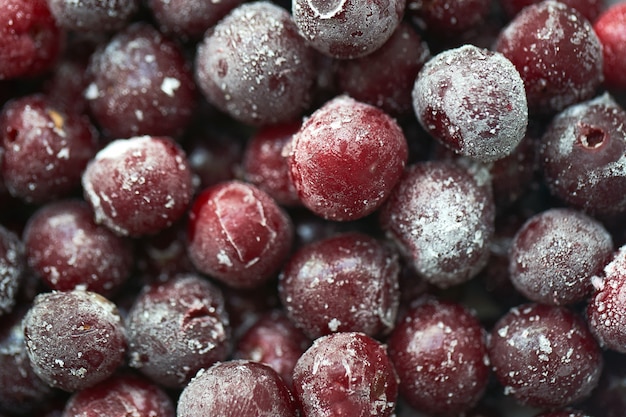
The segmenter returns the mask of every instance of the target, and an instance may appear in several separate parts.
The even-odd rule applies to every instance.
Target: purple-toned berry
[[[373,337],[378,337],[389,333],[395,324],[399,302],[398,279],[400,269],[397,256],[375,239],[367,235],[357,232],[342,234],[318,241],[304,246],[290,258],[279,278],[279,295],[290,319],[312,339],[334,332],[361,332]]]
[[[90,82],[84,93],[88,101],[91,114],[107,137],[114,139],[141,135],[176,136],[182,133],[191,120],[193,110],[196,103],[196,95],[190,63],[186,60],[179,46],[146,23],[134,23],[119,32],[91,56],[87,71]]]
[[[370,0],[366,1],[350,0],[335,0],[331,1],[317,0],[293,0],[292,5],[292,12],[294,20],[302,36],[317,50],[331,57],[345,59],[362,57],[378,49],[390,38],[402,19],[405,7],[405,0]]]
[[[97,152],[97,133],[87,118],[55,105],[54,98],[36,94],[16,99],[6,104],[0,114],[0,136],[1,144],[4,148],[4,159],[1,167],[3,182],[11,194],[29,203],[40,203],[66,196],[80,187],[80,178],[88,162]]]
[[[491,194],[488,174],[481,173],[474,176],[468,170],[449,162],[433,161],[418,163],[408,168],[405,174],[382,209],[380,216],[380,222],[387,235],[396,242],[401,252],[412,265],[419,276],[434,285],[444,288],[462,283],[477,275],[487,262],[489,254],[489,246],[494,230],[495,208]]]
[[[377,107],[356,101],[346,96],[340,96],[328,102],[306,119],[300,130],[293,138],[289,158],[292,179],[303,204],[317,215],[327,219],[339,221],[354,220],[372,213],[381,206],[401,177],[408,157],[408,146],[404,135],[397,122]]]
[[[626,293],[626,246],[622,246],[617,252],[614,257],[604,268],[604,277],[594,279],[595,292],[587,307],[587,314],[590,329],[603,347],[617,351],[621,353],[626,353],[626,306],[622,300]]]
[[[593,417],[588,414],[583,412],[568,408],[568,409],[557,410],[553,411],[549,411],[542,413],[536,415],[535,417]]]
[[[495,49],[505,55],[516,67],[524,81],[530,114],[552,115],[575,103],[592,98],[603,80],[603,69],[602,46],[591,25],[579,12],[557,1],[550,0],[531,5],[522,10],[501,32],[496,42]]]
[[[124,416],[141,417],[175,417],[175,411],[174,404],[168,395],[156,385],[144,379],[131,374],[118,374],[98,384],[75,393],[68,401],[61,417],[120,417]]]
[[[146,286],[136,300],[127,317],[130,366],[136,368],[154,382],[167,388],[183,388],[198,371],[226,358],[230,351],[230,328],[227,314],[224,307],[224,298],[219,288],[205,279],[193,274],[182,274],[162,283],[156,283]]]
[[[489,355],[495,375],[504,388],[504,393],[512,396],[520,403],[535,407],[546,408],[557,408],[567,406],[588,396],[598,384],[603,365],[603,360],[600,348],[583,320],[574,313],[562,307],[550,306],[539,304],[525,304],[512,309],[499,320],[492,330],[489,345]]]
[[[171,138],[161,137],[142,136],[113,141],[103,148],[88,165],[82,177],[85,198],[91,205],[95,214],[96,222],[103,224],[118,234],[136,237],[156,233],[170,226],[184,215],[192,198],[193,191],[191,171],[184,152]]]
[[[12,310],[16,303],[17,293],[23,279],[27,263],[24,252],[24,245],[18,236],[0,224],[0,317],[4,314],[8,313]]]
[[[573,206],[596,215],[618,215],[626,213],[626,135],[623,128],[626,121],[626,111],[606,93],[591,100],[571,106],[554,117],[543,135],[540,151],[545,182],[553,194]]]
[[[500,159],[512,153],[525,135],[528,121],[528,110],[524,84],[517,70],[509,60],[499,53],[486,50],[470,45],[460,47],[443,52],[435,56],[425,64],[415,81],[412,94],[414,110],[422,127],[445,146],[460,154],[482,161],[488,162]]]
[[[288,386],[292,388],[292,373],[298,359],[311,344],[311,340],[299,329],[293,324],[282,310],[273,310],[261,316],[240,338],[234,350],[233,357],[239,359],[246,359],[264,363],[270,366],[278,373]]]
[[[430,35],[434,37],[457,38],[480,25],[484,25],[487,20],[491,6],[491,1],[487,0],[467,0],[463,1],[451,0],[433,0],[429,1],[411,0],[407,0],[407,13],[412,19],[416,21],[418,26],[423,29]]]
[[[109,0],[105,1],[99,0],[47,0],[50,11],[54,17],[57,24],[66,29],[90,32],[102,32],[122,29],[139,9],[140,0]]]
[[[411,91],[418,73],[425,63],[431,56],[428,46],[414,29],[407,23],[401,23],[387,42],[381,47],[372,53],[360,58],[339,61],[336,75],[338,87],[342,92],[359,101],[378,106],[384,111],[392,115],[408,115],[412,110]]]
[[[105,295],[113,294],[128,278],[133,267],[132,246],[129,241],[116,235],[107,228],[94,222],[94,215],[88,204],[78,200],[67,200],[50,203],[37,210],[30,218],[24,231],[24,243],[28,264],[51,289],[65,291],[78,287]]]
[[[274,124],[293,120],[299,117],[308,106],[311,100],[315,77],[314,58],[313,52],[298,33],[290,14],[280,7],[267,1],[259,1],[241,5],[234,9],[211,30],[207,32],[197,51],[195,72],[197,83],[209,102],[235,119],[244,123],[254,125]]]
[[[476,405],[484,393],[490,373],[486,342],[486,333],[476,318],[467,310],[459,304],[431,299],[426,299],[410,309],[398,323],[388,341],[390,357],[400,378],[400,392],[405,400],[417,410],[433,415],[458,415]]]
[[[296,404],[288,388],[278,374],[269,366],[257,362],[242,360],[234,360],[216,364],[198,375],[187,386],[180,395],[177,408],[177,417],[217,416],[228,417],[298,417]]]
[[[80,290],[74,290],[66,292],[42,293],[36,297],[23,322],[23,328],[28,356],[36,374],[51,386],[70,392],[77,391],[96,384],[108,378],[124,363],[126,350],[126,332],[115,304],[96,293]]]
[[[362,333],[339,332],[315,340],[313,344],[299,359],[294,370],[293,379],[295,394],[301,406],[304,416],[329,416],[344,417],[363,416],[390,417],[394,413],[398,389],[397,375],[383,345]]]
[[[575,9],[585,17],[588,21],[593,23],[598,17],[605,7],[605,0],[558,0]],[[523,8],[532,4],[538,3],[542,0],[498,0],[505,14],[509,19],[513,19]]]
[[[270,195],[280,204],[286,206],[296,206],[301,205],[297,192],[290,176],[288,160],[284,150],[301,126],[301,122],[289,123],[269,126],[261,129],[248,141],[243,157],[243,166],[245,179]]]
[[[553,208],[531,217],[517,233],[511,244],[509,263],[510,278],[515,288],[531,300],[542,303],[559,305],[572,304],[582,300],[589,295],[592,289],[591,281],[593,277],[599,275],[613,253],[613,244],[611,236],[602,224],[592,218],[574,210]]]
[[[57,25],[48,7],[46,0],[5,0],[0,5],[0,53],[0,80],[24,77],[33,77],[41,74],[52,68],[61,52],[64,37],[63,33]]]
[[[236,181],[231,181],[218,184],[205,190],[196,198],[190,213],[188,232],[188,250],[191,260],[199,270],[232,287],[241,288],[257,287],[268,281],[278,272],[289,253],[293,237],[293,226],[289,217],[268,194],[249,184]]]
[[[208,29],[212,27],[229,12],[243,2],[242,0],[224,0],[218,1],[196,0],[148,0],[147,4],[153,15],[158,25],[161,32],[173,35],[182,40],[197,40],[201,38]]]

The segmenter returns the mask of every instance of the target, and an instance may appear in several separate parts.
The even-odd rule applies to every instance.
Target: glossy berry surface
[[[489,253],[488,247],[493,234],[495,209],[489,186],[489,179],[483,174],[475,177],[467,170],[451,163],[439,161],[416,163],[409,167],[383,208],[380,214],[380,224],[387,234],[398,246],[402,254],[424,280],[441,288],[445,288],[465,282],[475,276],[485,266]]]
[[[110,377],[125,360],[126,344],[126,332],[115,304],[96,293],[80,290],[73,290],[66,292],[43,293],[38,295],[23,321],[23,328],[27,352],[35,373],[51,386],[72,392],[86,388]]]
[[[132,245],[127,239],[117,236],[107,228],[95,223],[93,213],[88,204],[79,200],[66,200],[45,204],[31,216],[23,234],[27,261],[29,265],[51,289],[64,291],[79,287],[106,295],[112,295],[129,277],[133,266]]]
[[[24,246],[21,240],[16,234],[0,225],[0,317],[4,314],[11,312],[16,302],[18,290],[22,282],[26,266],[26,260],[24,252]]]
[[[219,288],[205,279],[193,274],[181,274],[163,283],[155,283],[144,288],[131,308],[127,319],[130,366],[136,368],[154,382],[167,388],[183,388],[199,370],[210,366],[217,361],[225,360],[230,350],[230,329],[228,316],[225,310],[223,295]]]
[[[304,205],[316,214],[324,218],[337,221],[354,220],[370,214],[382,205],[401,176],[408,156],[408,147],[402,130],[392,118],[376,107],[356,101],[346,96],[340,96],[326,103],[306,120],[293,139],[289,156],[291,175],[299,196]]]
[[[248,142],[243,155],[243,166],[245,179],[270,195],[280,204],[286,206],[296,206],[301,205],[297,192],[290,176],[288,160],[284,150],[292,140],[293,136],[301,127],[301,122],[294,122],[265,127],[258,130]]]
[[[68,401],[63,412],[63,417],[120,417],[124,416],[143,417],[175,417],[175,409],[172,401],[168,395],[156,385],[144,379],[131,374],[122,373],[114,376],[94,386],[85,389],[73,395]]]
[[[548,408],[563,407],[586,398],[598,384],[603,365],[603,360],[598,344],[582,319],[574,313],[564,308],[537,304],[525,304],[513,308],[498,321],[492,330],[489,346],[489,355],[494,373],[504,388],[505,394],[512,395],[518,402],[535,407]]]
[[[294,417],[298,415],[297,408],[289,390],[278,374],[268,366],[257,362],[241,360],[236,360],[218,363],[197,376],[182,392],[178,402],[177,417],[195,417],[201,415],[217,415],[227,417]]]
[[[119,139],[108,144],[91,160],[82,176],[82,182],[85,198],[90,204],[95,214],[96,222],[103,224],[118,234],[136,237],[156,233],[171,225],[184,215],[191,200],[193,191],[191,173],[184,150],[171,139],[166,137],[139,136],[127,139]]]
[[[110,0],[106,1],[94,0],[47,0],[47,3],[54,18],[57,24],[65,29],[69,29],[78,31],[99,32],[118,30],[122,29],[139,9],[140,0]]]
[[[432,415],[458,415],[474,406],[482,396],[486,388],[490,372],[486,341],[486,333],[477,319],[460,304],[427,299],[413,306],[399,321],[388,341],[390,357],[400,378],[400,392],[405,400],[415,409]]]
[[[388,334],[394,326],[399,303],[398,280],[400,269],[397,257],[379,242],[373,238],[361,233],[345,233],[328,238],[304,246],[290,258],[279,278],[279,294],[288,315],[294,323],[313,339],[330,333],[347,331],[360,332],[376,337]]]
[[[0,45],[0,80],[37,76],[52,68],[61,53],[64,35],[57,25],[48,7],[46,0],[34,0],[30,1],[16,0],[6,0],[0,6],[0,38],[4,40]]]
[[[195,102],[195,87],[189,62],[185,58],[179,46],[146,23],[134,23],[117,33],[91,56],[87,71],[89,82],[84,94],[88,101],[90,112],[107,137],[116,139],[142,135],[173,136],[180,135],[190,121]]]
[[[79,188],[81,175],[88,162],[97,151],[97,135],[94,128],[85,116],[66,111],[56,105],[53,98],[38,94],[20,98],[5,104],[0,115],[0,135],[1,143],[4,148],[4,160],[1,167],[4,184],[12,195],[30,203],[39,203],[66,196]]]
[[[383,345],[362,333],[339,332],[315,340],[313,344],[299,359],[294,370],[293,377],[294,389],[304,416],[321,416],[330,415],[340,417],[356,416],[363,417],[390,417],[393,413],[397,397],[398,383],[396,373]]]
[[[413,88],[413,104],[415,112],[423,128],[446,146],[456,152],[485,162],[497,160],[510,154],[525,136],[528,119],[528,109],[523,81],[513,64],[501,54],[468,45],[440,53],[427,62],[418,75]]]
[[[341,91],[356,100],[377,106],[392,115],[405,115],[410,113],[412,109],[411,90],[418,73],[426,61],[431,57],[428,45],[408,23],[401,23],[388,41],[382,46],[372,53],[360,58],[340,61],[336,74],[338,87]]]
[[[494,48],[505,55],[516,67],[524,81],[530,113],[552,115],[570,105],[592,98],[602,81],[602,46],[591,25],[579,12],[557,1],[546,1],[526,7],[501,32]]]
[[[314,79],[313,53],[299,34],[289,12],[265,0],[241,5],[233,10],[205,35],[197,50],[195,75],[197,83],[209,102],[235,119],[250,125],[264,125],[290,121],[299,117],[310,103]]]
[[[331,57],[345,59],[362,57],[381,47],[386,40],[390,38],[404,15],[405,1],[401,0],[382,1],[374,0],[365,2],[353,0],[314,1],[294,0],[292,4],[292,10],[293,18],[301,34],[315,49]]]
[[[616,3],[604,11],[600,17],[595,21],[593,27],[602,45],[603,51],[603,58],[604,82],[607,87],[622,90],[626,90],[626,75],[623,70],[626,63],[626,4],[622,3]]]
[[[541,159],[545,181],[552,193],[570,205],[596,215],[617,215],[626,211],[626,177],[623,170],[626,163],[626,134],[623,129],[626,118],[626,111],[606,93],[591,100],[569,107],[555,117],[544,133],[540,149]]]
[[[592,277],[600,275],[605,265],[611,258],[613,251],[613,244],[611,236],[602,224],[590,217],[574,210],[553,208],[531,217],[518,231],[511,244],[509,269],[511,281],[518,290],[531,300],[546,304],[565,305],[581,301],[590,294]]]
[[[213,26],[229,12],[234,8],[241,4],[242,0],[207,1],[205,0],[148,0],[147,4],[159,26],[160,31],[183,40],[196,40],[201,38],[205,34],[206,30]]]
[[[603,347],[623,353],[626,352],[626,310],[622,301],[626,290],[626,246],[622,246],[616,253],[613,259],[606,265],[603,276],[594,280],[595,291],[592,298],[587,307],[587,313],[590,329]]]
[[[293,226],[291,220],[268,194],[249,184],[236,181],[231,181],[218,184],[203,191],[196,199],[191,210],[188,229],[188,252],[193,263],[200,271],[236,288],[249,288],[259,286],[266,282],[278,272],[289,253],[293,236]]]
[[[288,386],[292,388],[292,373],[298,359],[311,344],[311,340],[299,329],[293,323],[282,310],[272,310],[260,316],[258,320],[240,337],[234,349],[233,357],[237,359],[245,359],[263,363],[268,365],[278,373]]]

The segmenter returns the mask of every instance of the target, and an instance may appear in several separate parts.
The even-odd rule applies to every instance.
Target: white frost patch
[[[173,97],[175,92],[180,86],[181,84],[179,80],[175,78],[169,77],[165,77],[160,87],[161,90],[166,94],[171,97]]]

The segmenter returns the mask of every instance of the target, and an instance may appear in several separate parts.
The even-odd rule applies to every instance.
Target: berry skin
[[[528,110],[523,80],[511,62],[502,54],[467,45],[459,48],[448,50],[435,56],[424,65],[415,82],[413,89],[413,104],[415,112],[423,128],[443,144],[457,153],[485,162],[491,162],[511,154],[525,135],[528,121]]]
[[[604,81],[606,86],[611,89],[622,90],[626,90],[626,71],[623,70],[626,66],[626,3],[617,3],[606,9],[594,23],[594,29],[603,47],[604,73]]]
[[[346,96],[339,96],[326,103],[304,122],[299,132],[293,136],[289,158],[289,163],[293,182],[303,204],[317,215],[327,219],[338,221],[354,220],[370,214],[381,206],[402,175],[408,156],[408,147],[402,130],[392,118],[376,107],[356,101]]]

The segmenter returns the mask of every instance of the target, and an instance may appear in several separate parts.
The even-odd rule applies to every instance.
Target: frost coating
[[[446,146],[463,155],[487,162],[503,158],[512,152],[525,135],[528,121],[528,110],[523,80],[511,62],[501,54],[481,49],[471,45],[466,45],[459,48],[446,51],[437,55],[425,64],[416,80],[413,91],[413,104],[418,119],[423,127]]]
[[[15,234],[4,227],[0,225],[0,316],[11,311],[15,304],[18,288],[22,278],[22,274],[26,265],[23,246],[19,238]]]

